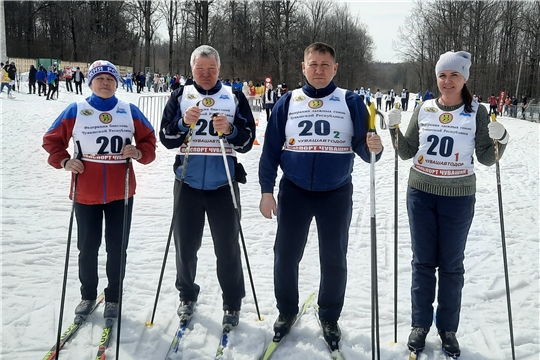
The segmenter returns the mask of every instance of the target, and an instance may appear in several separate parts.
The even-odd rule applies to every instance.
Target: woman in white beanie
[[[417,353],[423,350],[426,338],[433,321],[437,268],[439,283],[435,324],[442,342],[442,348],[449,356],[456,357],[461,354],[456,335],[458,329],[462,287],[464,282],[464,252],[469,229],[474,215],[476,180],[474,172],[474,152],[480,163],[491,167],[495,162],[494,140],[498,140],[500,157],[504,152],[509,136],[502,123],[490,121],[486,108],[476,103],[466,85],[472,58],[468,52],[460,51],[442,54],[435,68],[437,83],[440,94],[438,98],[426,101],[415,110],[404,136],[397,126],[401,121],[401,109],[392,109],[388,116],[391,135],[399,137],[398,153],[403,160],[413,158],[408,182],[407,203],[413,253],[411,298],[412,302],[412,330],[408,340],[408,349]]]
[[[133,167],[129,168],[129,189],[127,207],[125,203],[126,159],[130,158],[142,164],[148,164],[155,159],[156,138],[153,127],[136,106],[118,99],[115,95],[118,85],[118,71],[112,63],[99,59],[91,65],[88,71],[88,83],[93,94],[84,100],[70,104],[58,117],[44,136],[43,147],[49,154],[48,163],[55,168],[64,170],[72,173],[72,181],[78,173],[76,194],[71,193],[70,198],[74,197],[74,205],[78,231],[77,239],[80,288],[82,300],[75,310],[75,322],[85,321],[96,301],[98,282],[98,253],[102,239],[103,218],[105,225],[105,238],[107,255],[106,270],[109,285],[105,288],[105,309],[103,314],[104,318],[116,318],[119,298],[120,280],[124,275],[120,268],[121,259],[126,257],[126,249],[122,247],[124,230],[129,235],[134,194],[136,185]],[[71,139],[76,145],[72,158],[67,150]],[[127,209],[127,229],[124,229],[124,209]]]

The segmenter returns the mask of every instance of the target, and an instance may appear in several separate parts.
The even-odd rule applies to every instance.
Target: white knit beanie
[[[456,71],[460,73],[465,79],[467,81],[469,77],[469,71],[471,63],[471,56],[469,52],[463,51],[453,52],[452,50],[441,55],[436,65],[435,72],[437,76],[441,71],[450,70]]]

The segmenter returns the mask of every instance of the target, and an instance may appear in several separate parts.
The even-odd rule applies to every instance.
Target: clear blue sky
[[[361,22],[367,25],[369,35],[373,38],[374,44],[374,60],[385,62],[401,62],[392,48],[392,40],[396,41],[398,38],[398,28],[404,25],[405,18],[409,16],[414,5],[413,0],[396,0],[394,1],[339,1],[349,3],[352,14],[359,16]]]

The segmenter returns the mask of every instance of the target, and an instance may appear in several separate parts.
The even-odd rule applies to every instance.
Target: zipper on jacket
[[[313,185],[315,174],[314,168],[315,164],[315,159],[317,154],[315,153],[314,153],[312,165],[312,171],[311,180],[310,189],[312,192],[313,186]]]

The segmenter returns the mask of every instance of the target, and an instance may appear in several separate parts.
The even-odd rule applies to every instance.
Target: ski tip
[[[153,322],[149,321],[146,321],[145,324],[146,327],[153,327],[154,323],[153,325]]]

